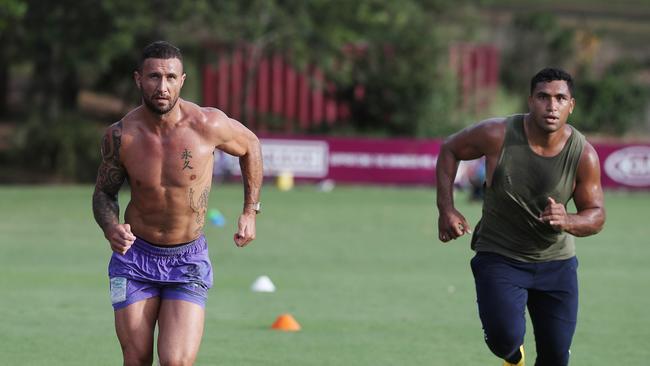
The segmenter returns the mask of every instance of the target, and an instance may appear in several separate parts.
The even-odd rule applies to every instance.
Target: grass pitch
[[[227,218],[226,228],[206,226],[216,281],[207,305],[205,336],[196,365],[501,365],[483,343],[469,261],[472,255],[467,237],[446,245],[437,242],[434,192],[430,189],[338,187],[329,193],[318,192],[313,186],[301,186],[290,192],[279,192],[270,186],[263,191],[263,212],[258,218],[258,239],[245,249],[236,248],[232,242],[236,218],[241,206],[242,194],[240,186],[214,186],[209,207],[219,209]],[[34,187],[0,186],[0,365],[121,365],[121,355],[114,331],[106,273],[110,249],[92,218],[90,186]],[[595,237],[577,239],[581,291],[579,321],[572,349],[572,365],[648,365],[650,330],[650,227],[647,223],[650,193],[611,193],[606,196],[608,219],[605,230]],[[290,312],[304,328],[298,333],[286,333],[269,330],[277,315]],[[249,288],[256,276],[267,274],[278,288],[273,294],[252,293]],[[468,203],[463,195],[457,196],[457,206],[473,224],[480,216],[480,205]],[[530,364],[535,355],[531,326],[525,339]],[[122,209],[129,194],[121,193]]]

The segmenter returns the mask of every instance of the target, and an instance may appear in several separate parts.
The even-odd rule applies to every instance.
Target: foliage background
[[[154,40],[165,38],[183,49],[188,77],[183,96],[201,103],[201,66],[211,59],[210,46],[248,44],[259,55],[275,50],[288,52],[298,69],[317,62],[340,91],[338,97],[352,103],[351,120],[333,127],[324,124],[299,133],[388,137],[402,136],[428,138],[443,136],[483,118],[524,111],[530,76],[542,67],[552,65],[566,68],[576,76],[578,106],[572,122],[587,134],[620,137],[650,135],[650,51],[647,47],[647,36],[650,32],[650,3],[644,0],[547,2],[498,0],[397,0],[322,0],[168,1],[86,0],[76,1],[2,0],[0,8],[0,181],[90,181],[98,161],[98,143],[101,130],[140,102],[131,78],[141,47]],[[461,109],[458,81],[449,65],[448,48],[457,43],[492,43],[501,50],[501,83],[491,108],[475,112]],[[354,99],[354,85],[365,85],[365,99]],[[363,48],[363,57],[349,57],[345,49]]]

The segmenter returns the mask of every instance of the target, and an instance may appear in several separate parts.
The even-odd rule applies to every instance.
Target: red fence
[[[259,132],[263,132],[271,130],[289,132],[306,130],[324,123],[332,125],[338,121],[348,119],[350,114],[349,105],[345,102],[336,100],[336,88],[334,83],[326,80],[321,69],[316,66],[312,66],[303,71],[296,69],[280,54],[265,56],[256,61],[249,50],[242,48],[224,54],[216,65],[203,65],[203,104],[219,108],[234,119],[240,120],[245,117],[245,124]]]
[[[301,132],[325,123],[331,125],[350,119],[350,106],[347,101],[337,100],[335,84],[325,78],[322,70],[314,64],[305,70],[296,69],[285,56],[279,53],[257,57],[247,46],[233,49],[219,49],[218,53],[220,57],[216,63],[203,65],[203,105],[217,107],[233,118],[241,121],[257,132]],[[461,103],[458,107],[467,112],[481,112],[491,104],[498,82],[500,52],[492,45],[456,44],[449,47],[449,57],[450,67],[457,77]],[[362,101],[364,93],[364,85],[356,85],[353,97]]]
[[[450,69],[453,70],[458,80],[460,92],[461,107],[464,111],[476,113],[483,111],[492,103],[499,80],[500,54],[499,50],[493,45],[485,44],[474,44],[460,43],[449,46],[449,57]]]

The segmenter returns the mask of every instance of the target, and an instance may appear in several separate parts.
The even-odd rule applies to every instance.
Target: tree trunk
[[[51,47],[43,42],[38,43],[42,43],[35,48],[38,50],[35,55],[33,74],[31,80],[31,84],[29,88],[28,99],[34,102],[34,110],[44,124],[51,122],[57,114],[55,101],[57,100],[55,85],[53,74],[53,60]]]
[[[59,92],[59,102],[61,110],[68,111],[75,110],[77,106],[77,99],[79,91],[79,82],[77,73],[74,68],[70,68],[63,70],[64,74],[60,79]]]
[[[9,116],[8,105],[8,99],[9,77],[9,65],[4,48],[0,47],[0,119]]]

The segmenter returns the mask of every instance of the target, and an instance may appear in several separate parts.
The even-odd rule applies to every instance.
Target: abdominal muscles
[[[131,199],[125,212],[125,221],[130,224],[134,234],[151,243],[171,245],[185,243],[200,237],[205,222],[205,218],[208,207],[208,199],[211,186],[211,179],[200,179],[199,181],[193,180],[186,186],[152,186],[148,187],[132,185]]]

